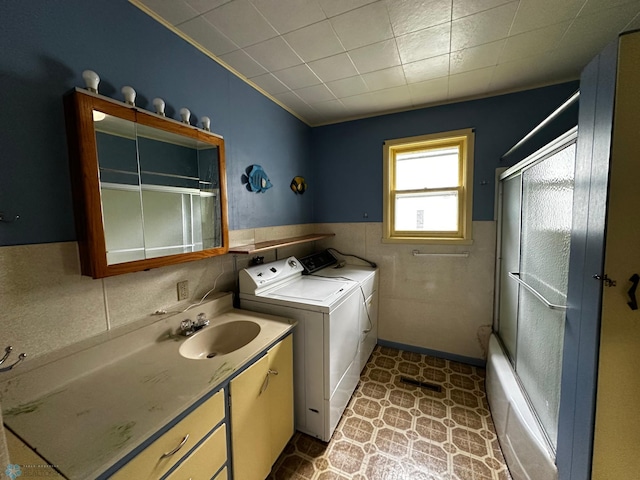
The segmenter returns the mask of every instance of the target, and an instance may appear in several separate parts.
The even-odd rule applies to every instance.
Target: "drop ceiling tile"
[[[384,41],[349,51],[348,53],[356,67],[360,73],[365,73],[390,67],[400,65],[401,63],[396,43],[394,39],[390,39]]]
[[[488,67],[449,76],[449,85],[448,98],[451,100],[457,100],[467,97],[484,95],[487,92],[492,78],[495,66]]]
[[[243,76],[249,78],[265,73],[267,73],[266,70],[242,50],[237,50],[233,52],[219,56],[220,60],[235,70]]]
[[[332,17],[360,7],[374,2],[375,0],[318,0],[318,2],[325,13],[328,17]]]
[[[364,94],[348,97],[341,99],[341,101],[351,115],[351,117],[374,114],[380,111],[380,107],[375,103],[371,93]]]
[[[263,66],[270,71],[280,70],[301,64],[303,63],[301,59],[281,37],[275,37],[275,38],[253,45],[244,49],[251,57]]]
[[[204,17],[230,39],[238,45],[243,48],[277,36],[277,32],[273,28],[248,0],[234,0],[215,9],[204,15]]]
[[[307,108],[310,106],[292,91],[274,95],[277,100],[290,108],[295,109]]]
[[[572,22],[567,21],[535,30],[529,31],[522,34],[511,36],[507,38],[505,46],[500,57],[500,62],[507,62],[524,58],[545,52],[553,50],[558,47],[559,43]]]
[[[383,2],[377,2],[337,16],[329,19],[335,31],[345,48],[349,50],[378,42],[393,37],[390,21],[386,6]]]
[[[406,85],[400,86],[372,92],[370,97],[373,103],[382,111],[387,111],[405,109],[412,106],[413,104],[409,89]]]
[[[180,24],[179,29],[195,41],[215,55],[220,55],[231,52],[240,48],[209,23],[201,16]]]
[[[548,59],[549,55],[544,54],[524,59],[499,64],[495,67],[492,79],[489,88],[493,91],[504,91],[519,90],[527,88],[531,88],[554,82],[548,75],[548,73],[541,68]]]
[[[302,59],[306,62],[312,61],[340,53],[345,51],[345,50],[335,33],[329,21],[323,21],[283,35],[283,37]]]
[[[586,0],[521,0],[510,34],[514,35],[543,27],[575,18],[584,4]]]
[[[368,88],[361,76],[353,76],[355,77],[346,78],[326,83],[327,86],[337,98],[341,98],[366,93]]]
[[[637,6],[639,1],[635,0],[587,0],[586,4],[583,7],[580,11],[579,15],[589,15],[601,10],[603,10],[621,6],[627,4],[635,3]]]
[[[331,100],[335,99],[334,95],[331,92],[324,84],[297,89],[294,93],[307,103],[311,104],[319,102]]]
[[[409,33],[443,23],[451,21],[451,0],[387,0],[386,3],[390,18],[394,34],[397,36]]]
[[[188,4],[194,9],[200,13],[205,13],[233,0],[183,0]]]
[[[453,0],[452,15],[452,19],[456,19],[478,13],[483,11],[488,10],[513,1],[514,0],[475,0],[471,1],[467,0]]]
[[[407,83],[416,83],[448,75],[450,62],[449,55],[447,54],[402,65]]]
[[[395,67],[368,73],[361,76],[371,91],[391,88],[393,87],[405,85],[406,81],[402,66],[397,66]]]
[[[562,54],[569,58],[571,54],[580,55],[589,52],[599,52],[621,32],[638,12],[638,3],[633,3],[610,9],[600,11],[595,14],[583,16],[581,15],[575,19],[560,42],[558,54]]]
[[[518,8],[518,0],[492,9],[455,20],[452,22],[451,33],[451,50],[456,51],[494,41],[507,37],[514,17]]]
[[[631,20],[627,26],[625,26],[624,31],[630,31],[638,29],[640,29],[640,14],[639,14]]]
[[[311,69],[323,82],[327,82],[353,76],[358,73],[349,57],[345,52],[340,54],[307,63]]]
[[[252,0],[254,5],[280,34],[286,33],[326,19],[326,16],[316,0]]]
[[[273,73],[276,77],[291,89],[294,90],[305,87],[320,84],[321,81],[306,64],[304,64],[274,72]]]
[[[141,3],[160,16],[172,25],[176,25],[193,18],[197,16],[200,13],[183,1],[179,0],[142,0]]]
[[[326,116],[334,116],[338,114],[342,115],[346,113],[346,109],[340,100],[332,100],[328,101],[315,103],[312,106],[315,111],[320,114]]]
[[[279,81],[276,77],[269,73],[251,78],[251,82],[255,84],[270,95],[275,95],[289,91],[289,88]]]
[[[428,104],[445,101],[447,99],[448,91],[448,76],[422,82],[408,85],[411,98],[414,106],[426,105]]]
[[[451,73],[454,74],[496,65],[505,45],[506,40],[501,40],[478,46],[456,51],[451,53]]]
[[[448,23],[425,29],[405,35],[396,38],[399,52],[402,63],[408,63],[448,53],[450,49],[450,39],[451,27]]]

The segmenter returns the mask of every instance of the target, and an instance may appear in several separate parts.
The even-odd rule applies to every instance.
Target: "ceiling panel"
[[[393,33],[387,9],[383,2],[377,2],[340,15],[336,17],[331,18],[330,22],[343,45],[348,50],[379,42],[393,37]]]
[[[327,123],[403,109],[493,95],[577,79],[585,64],[623,31],[640,27],[640,0],[129,0],[205,51],[223,65],[310,125]]]
[[[334,55],[345,51],[345,50],[333,29],[329,21],[322,21],[287,34],[283,37],[304,61],[308,62]]]

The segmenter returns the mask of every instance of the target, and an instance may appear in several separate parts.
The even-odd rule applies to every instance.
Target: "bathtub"
[[[492,334],[489,341],[488,355],[486,373],[486,390],[491,412],[502,450],[507,464],[514,480],[557,480],[558,476],[554,455],[542,431],[521,390],[509,361],[496,337]]]

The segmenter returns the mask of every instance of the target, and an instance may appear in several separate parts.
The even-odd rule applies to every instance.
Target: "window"
[[[471,243],[472,186],[474,134],[472,129],[454,131],[386,141],[383,148],[384,164],[384,242],[424,243]]]

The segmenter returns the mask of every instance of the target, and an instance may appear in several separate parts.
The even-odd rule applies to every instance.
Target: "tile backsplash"
[[[473,358],[483,358],[492,321],[495,250],[495,222],[473,222],[474,244],[465,247],[393,244],[382,244],[382,223],[341,223],[293,225],[230,231],[230,246],[304,235],[315,232],[333,232],[337,236],[324,240],[260,253],[266,263],[292,255],[303,256],[317,250],[329,247],[370,259],[380,266],[379,337],[385,340]],[[148,317],[158,310],[173,311],[198,301],[215,285],[215,292],[234,291],[237,276],[234,272],[234,255],[229,255],[97,280],[81,276],[76,242],[0,247],[0,349],[12,344],[16,359],[18,353],[25,352],[32,358],[52,352],[107,331]],[[469,251],[469,258],[445,257],[413,257],[410,252],[415,249],[434,252]],[[176,283],[189,280],[190,301],[178,304]],[[245,268],[253,256],[239,255],[235,257],[237,269]]]
[[[9,344],[15,348],[10,360],[22,352],[28,353],[28,360],[52,352],[107,331],[148,317],[158,310],[174,310],[198,301],[215,285],[215,292],[234,290],[237,276],[234,272],[234,256],[228,255],[96,280],[81,275],[77,243],[73,242],[0,247],[0,350]],[[313,232],[314,225],[294,225],[271,228],[250,229],[230,232],[230,246],[302,235]],[[306,255],[312,251],[313,243],[264,253],[265,261],[275,260],[275,256]],[[189,281],[189,301],[178,303],[176,283],[185,280]],[[251,256],[237,255],[236,260],[237,269],[244,268],[249,264]]]

